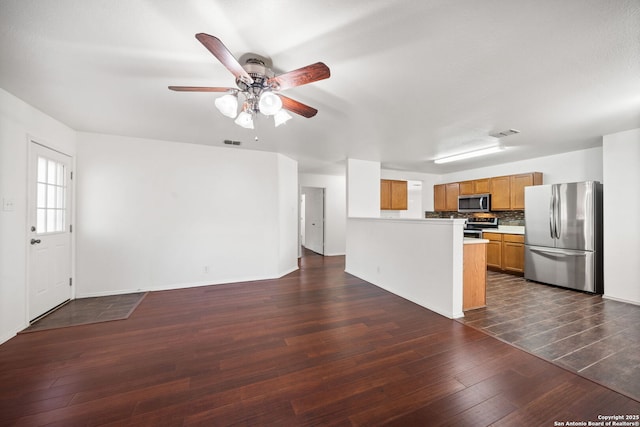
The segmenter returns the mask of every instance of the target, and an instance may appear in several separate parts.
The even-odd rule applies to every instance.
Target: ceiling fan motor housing
[[[262,60],[255,58],[249,58],[242,67],[249,75],[254,80],[253,83],[249,84],[239,78],[236,81],[237,86],[243,91],[250,93],[257,97],[261,95],[263,91],[271,87],[267,84],[267,80],[275,76],[274,72],[266,66]]]

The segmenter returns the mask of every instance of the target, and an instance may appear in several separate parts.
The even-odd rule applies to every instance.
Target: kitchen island
[[[464,219],[401,219],[379,218],[348,218],[347,225],[346,254],[346,271],[384,289],[449,318],[463,317],[464,246],[486,247],[486,242],[481,239],[473,239],[465,241],[463,237]],[[482,277],[486,277],[486,266],[482,266]]]

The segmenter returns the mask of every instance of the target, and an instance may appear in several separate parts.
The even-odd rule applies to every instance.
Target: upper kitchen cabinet
[[[434,185],[434,211],[439,212],[446,211],[446,184],[440,184],[438,185]]]
[[[459,183],[459,195],[472,195],[477,193],[474,193],[474,188],[473,181],[465,181]]]
[[[460,182],[459,185],[459,195],[467,195],[484,194],[489,193],[489,180],[488,178],[482,179]]]
[[[489,182],[491,197],[491,210],[499,211],[504,210],[524,210],[524,188],[527,186],[538,185],[542,185],[542,173],[536,172],[522,174],[490,178]]]
[[[472,194],[483,194],[490,193],[490,189],[489,185],[490,179],[488,178],[484,178],[486,179],[481,179],[473,180],[474,193]]]
[[[538,185],[542,185],[542,173],[535,172],[516,175],[512,175],[510,178],[511,193],[510,198],[510,205],[512,210],[524,210],[524,188],[528,186]]]
[[[448,184],[434,185],[434,211],[458,211],[458,197],[460,193],[460,183],[450,183]]]
[[[491,196],[491,210],[495,210],[499,211],[504,210],[510,210],[511,191],[510,182],[510,176],[503,176],[501,177],[494,177],[489,179],[489,188]]]
[[[407,181],[391,180],[381,180],[380,185],[380,190],[381,210],[408,210],[408,190]]]
[[[458,208],[457,203],[458,195],[487,194],[491,194],[491,211],[524,210],[524,188],[533,185],[542,185],[542,173],[536,172],[515,175],[503,176],[472,180],[454,183],[434,185],[434,211],[457,211]]]
[[[457,211],[458,209],[459,183],[450,183],[446,185],[446,211]]]

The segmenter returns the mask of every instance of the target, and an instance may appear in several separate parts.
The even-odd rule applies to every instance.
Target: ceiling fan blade
[[[168,86],[169,89],[175,91],[201,92],[231,92],[237,90],[237,89],[228,88],[224,87],[204,87],[182,86]]]
[[[311,118],[317,114],[318,110],[312,107],[306,105],[300,102],[279,94],[278,95],[281,99],[283,104],[283,108],[297,114],[307,118]]]
[[[216,37],[203,33],[198,33],[195,37],[236,77],[236,78],[248,84],[252,84],[253,80],[222,42]]]
[[[273,87],[274,89],[279,91],[325,79],[330,77],[330,70],[322,61],[299,69],[282,74],[269,79],[267,83]]]

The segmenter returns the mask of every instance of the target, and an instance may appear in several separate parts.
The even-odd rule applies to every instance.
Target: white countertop
[[[466,238],[465,236],[463,243],[466,244],[484,244],[489,243],[489,240],[485,239],[473,238]]]
[[[483,232],[501,233],[506,234],[515,234],[524,235],[525,233],[525,227],[523,226],[498,226],[498,229],[493,228],[491,229],[482,229]]]

